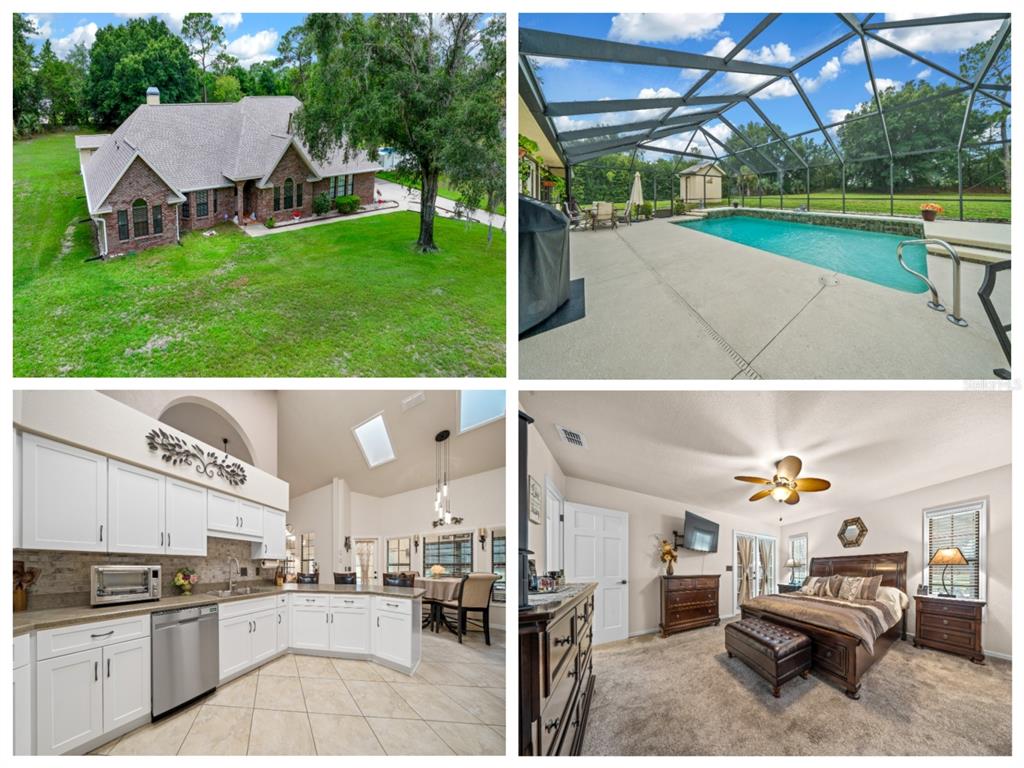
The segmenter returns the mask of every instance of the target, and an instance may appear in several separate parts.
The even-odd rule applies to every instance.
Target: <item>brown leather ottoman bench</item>
[[[798,675],[806,678],[812,663],[812,648],[810,638],[801,632],[757,618],[745,618],[725,625],[725,645],[729,657],[739,657],[749,667],[771,684],[773,696],[778,698],[780,685]]]

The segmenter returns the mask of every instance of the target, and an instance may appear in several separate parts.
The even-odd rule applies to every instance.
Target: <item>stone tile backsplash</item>
[[[207,556],[165,556],[14,549],[12,559],[24,561],[26,567],[38,567],[41,572],[39,579],[29,590],[29,610],[89,605],[90,566],[104,564],[153,564],[162,566],[162,594],[169,596],[179,594],[179,590],[171,584],[175,571],[182,567],[190,567],[199,574],[200,580],[195,591],[202,592],[223,587],[227,584],[230,558],[237,558],[241,567],[247,570],[247,576],[234,576],[236,582],[257,582],[273,580],[275,565],[272,561],[257,575],[259,561],[251,559],[251,544],[247,542],[210,537],[207,541]]]

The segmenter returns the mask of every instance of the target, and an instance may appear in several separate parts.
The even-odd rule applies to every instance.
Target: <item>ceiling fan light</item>
[[[772,489],[771,494],[772,498],[779,502],[784,502],[789,496],[791,492],[789,488],[780,485]]]

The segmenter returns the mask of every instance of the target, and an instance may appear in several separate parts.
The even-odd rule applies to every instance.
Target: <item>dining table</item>
[[[456,576],[417,576],[414,582],[415,587],[424,589],[423,599],[430,607],[430,612],[423,620],[423,628],[439,633],[442,627],[446,628],[450,631],[457,634],[457,628],[445,617],[443,603],[448,601],[457,600],[463,579]]]

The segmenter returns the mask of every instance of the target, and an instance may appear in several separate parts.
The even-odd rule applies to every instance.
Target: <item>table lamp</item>
[[[966,565],[968,562],[959,547],[954,547],[939,549],[933,554],[928,564],[932,566],[940,565],[944,566],[942,577],[942,585],[943,591],[939,596],[946,597],[956,597],[951,591],[952,584],[947,589],[946,582],[946,577],[949,566],[954,565]]]
[[[791,557],[785,562],[783,567],[791,569],[790,580],[790,585],[796,585],[795,576],[795,569],[801,566],[802,564],[798,562],[798,561]]]

